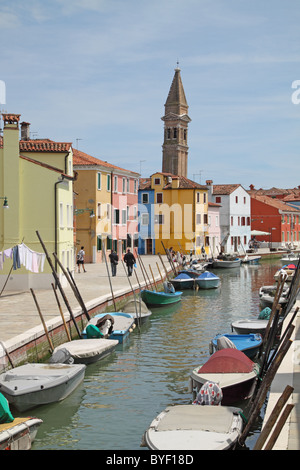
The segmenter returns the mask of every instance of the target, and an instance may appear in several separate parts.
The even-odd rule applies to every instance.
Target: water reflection
[[[191,404],[192,397],[188,390],[189,374],[193,368],[206,361],[209,356],[209,340],[218,333],[230,333],[232,320],[243,318],[257,317],[260,310],[258,292],[261,285],[273,284],[273,276],[277,269],[277,263],[263,262],[257,266],[243,266],[239,269],[216,271],[221,280],[221,286],[217,289],[184,292],[181,303],[160,309],[154,309],[151,317],[131,334],[129,341],[117,347],[114,353],[100,362],[88,366],[84,382],[73,394],[61,403],[35,409],[34,414],[44,420],[32,449],[83,449],[140,450],[141,437],[153,418],[167,406],[173,404]],[[249,439],[250,445],[255,435],[255,429]]]

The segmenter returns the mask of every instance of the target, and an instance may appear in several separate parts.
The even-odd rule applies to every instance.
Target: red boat
[[[251,397],[253,393],[259,370],[258,365],[252,361],[242,352],[236,349],[228,348],[217,351],[210,357],[206,363],[198,367],[193,370],[190,377],[191,391],[199,391],[203,384],[208,381],[217,383],[222,390],[223,396],[222,405],[229,406],[238,403]]]

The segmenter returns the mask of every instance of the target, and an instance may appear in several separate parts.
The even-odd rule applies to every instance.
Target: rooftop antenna
[[[80,138],[76,138],[76,148],[78,151],[78,143],[80,140],[84,140]]]

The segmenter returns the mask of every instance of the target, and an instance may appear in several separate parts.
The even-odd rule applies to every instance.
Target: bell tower
[[[177,66],[165,105],[165,115],[161,118],[164,122],[164,142],[162,147],[163,151],[162,162],[162,172],[170,173],[174,175],[187,177],[188,143],[188,124],[191,120],[188,115],[188,105],[186,99],[179,68]]]

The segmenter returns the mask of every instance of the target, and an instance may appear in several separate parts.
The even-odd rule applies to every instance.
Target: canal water
[[[59,403],[36,408],[31,413],[43,420],[32,449],[39,450],[147,450],[140,447],[143,434],[153,419],[166,407],[173,404],[191,404],[192,396],[188,389],[189,375],[193,368],[204,363],[209,357],[209,342],[217,333],[230,333],[232,321],[243,318],[251,318],[256,319],[261,309],[259,303],[259,288],[263,285],[273,284],[273,277],[279,266],[279,259],[273,261],[263,260],[257,266],[243,265],[239,268],[219,270],[214,271],[221,279],[221,287],[211,290],[185,291],[181,302],[172,307],[156,308],[144,325],[135,329],[125,344],[117,346],[115,352],[102,361],[88,366],[83,383],[66,399]],[[255,428],[245,443],[250,450],[256,435]]]

